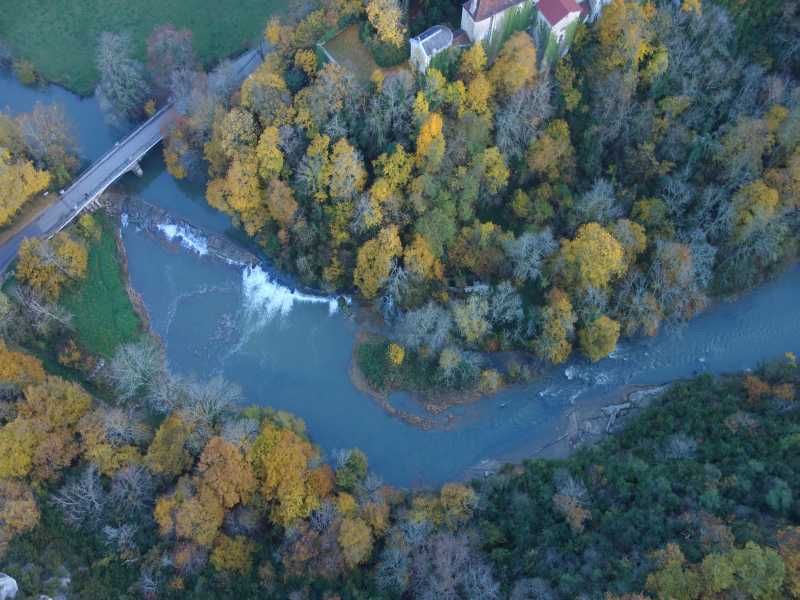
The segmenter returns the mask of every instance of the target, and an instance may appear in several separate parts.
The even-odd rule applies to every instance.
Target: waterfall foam
[[[169,241],[177,241],[185,248],[201,256],[208,254],[208,241],[203,237],[194,233],[185,227],[169,223],[161,223],[157,225],[158,230],[162,232]]]
[[[260,321],[267,322],[278,316],[284,316],[290,313],[295,303],[328,304],[329,314],[338,312],[338,302],[337,298],[325,296],[317,296],[298,292],[280,284],[272,279],[269,274],[259,266],[247,266],[242,273],[242,285],[245,311],[250,315],[257,315]]]

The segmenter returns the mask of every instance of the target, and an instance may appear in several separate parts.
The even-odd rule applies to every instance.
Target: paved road
[[[50,237],[65,227],[76,217],[96,198],[123,175],[134,168],[144,155],[161,142],[166,127],[175,119],[176,115],[171,104],[168,104],[111,149],[94,163],[84,172],[47,208],[29,224],[0,247],[0,274],[4,273],[14,259],[23,240],[30,237]],[[261,61],[263,49],[254,49],[243,54],[234,63],[242,81],[257,68]]]

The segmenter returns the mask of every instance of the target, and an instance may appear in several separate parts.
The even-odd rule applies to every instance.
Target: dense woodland
[[[185,115],[172,133],[164,153],[171,172],[180,178],[208,165],[208,202],[233,216],[279,266],[309,286],[356,292],[384,314],[390,340],[364,348],[361,364],[373,383],[496,387],[499,374],[481,370],[480,351],[524,350],[554,364],[566,360],[575,348],[594,362],[612,352],[620,336],[653,335],[663,326],[690,319],[715,296],[751,287],[796,254],[800,187],[800,91],[798,87],[797,8],[794,2],[773,2],[753,19],[712,2],[654,3],[614,0],[594,25],[580,27],[565,58],[547,65],[528,31],[505,31],[504,41],[441,54],[424,76],[401,69],[377,71],[367,87],[338,65],[323,62],[312,45],[329,30],[349,20],[365,19],[375,39],[386,45],[406,43],[406,22],[394,2],[373,0],[363,14],[361,2],[329,2],[295,22],[271,21],[265,35],[274,52],[232,98],[220,101],[211,79],[198,75],[182,96]]]
[[[368,466],[368,457],[354,448],[323,457],[296,417],[262,408],[240,409],[237,386],[218,379],[201,383],[165,373],[160,349],[148,340],[121,346],[106,368],[83,384],[48,373],[36,357],[0,344],[0,554],[4,570],[17,579],[27,598],[64,593],[77,598],[437,598],[543,600],[563,598],[672,598],[679,600],[718,598],[800,598],[800,413],[797,396],[800,374],[796,357],[790,354],[750,375],[677,383],[621,433],[566,460],[534,460],[472,484],[450,483],[438,490],[407,492],[387,486]],[[20,339],[16,328],[3,334],[8,340]]]
[[[498,388],[504,375],[482,367],[480,352],[513,349],[561,363],[577,348],[591,361],[612,352],[620,336],[648,335],[697,313],[715,296],[752,286],[796,256],[800,191],[800,9],[793,0],[645,3],[614,0],[596,24],[579,28],[566,57],[541,67],[542,45],[525,29],[504,31],[502,43],[448,52],[422,77],[398,67],[377,72],[366,87],[315,51],[315,42],[353,21],[379,64],[397,62],[409,32],[425,28],[419,14],[451,14],[446,4],[423,0],[409,18],[394,0],[330,0],[269,23],[264,34],[273,51],[239,90],[229,61],[208,74],[199,72],[188,31],[159,26],[148,40],[148,65],[135,61],[127,36],[110,32],[100,37],[98,96],[113,119],[136,118],[173,99],[181,116],[165,143],[165,160],[174,177],[208,177],[208,202],[231,215],[280,267],[308,286],[357,293],[384,316],[387,338],[366,340],[355,356],[374,387]],[[531,460],[479,481],[450,483],[437,490],[398,490],[386,485],[357,448],[324,456],[297,417],[263,408],[243,408],[240,389],[225,380],[198,381],[169,373],[160,345],[134,328],[120,339],[81,345],[82,317],[67,310],[79,298],[99,298],[92,279],[116,244],[103,219],[89,216],[49,241],[28,240],[0,299],[0,562],[25,597],[132,598],[253,598],[620,599],[800,598],[800,369],[792,353],[747,375],[680,381],[618,434],[565,460]],[[0,116],[0,180],[8,219],[39,192],[67,179],[77,166],[69,129],[58,109],[43,106],[16,119]],[[128,301],[118,270],[114,292]]]

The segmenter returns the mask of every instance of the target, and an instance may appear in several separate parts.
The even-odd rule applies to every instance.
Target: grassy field
[[[17,56],[31,60],[45,78],[84,95],[92,94],[97,75],[94,65],[94,53],[99,34],[104,31],[129,32],[136,44],[140,59],[145,57],[145,42],[154,26],[166,23],[192,30],[194,38],[194,45],[200,59],[207,65],[241,50],[251,42],[259,40],[269,16],[284,11],[290,0],[0,0],[0,38],[9,44]]]
[[[360,40],[358,26],[351,25],[324,45],[326,49],[339,65],[351,72],[361,83],[368,83],[375,70],[380,69],[369,51]]]
[[[61,302],[73,315],[73,324],[77,330],[77,342],[92,354],[110,357],[119,345],[138,339],[141,331],[140,321],[127,294],[117,253],[116,240],[112,223],[105,218],[97,216],[103,228],[101,238],[90,245],[88,271],[86,280],[76,287],[65,291]]]

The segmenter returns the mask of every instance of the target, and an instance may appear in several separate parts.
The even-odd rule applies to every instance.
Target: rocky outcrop
[[[16,597],[18,590],[18,586],[16,580],[9,576],[3,573],[0,573],[0,600],[11,600]]]

